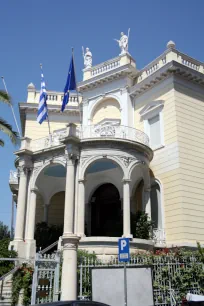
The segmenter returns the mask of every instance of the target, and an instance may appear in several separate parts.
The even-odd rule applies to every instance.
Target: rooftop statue
[[[118,43],[121,50],[121,51],[120,55],[124,54],[128,52],[128,43],[129,39],[130,27],[128,30],[128,35],[126,35],[122,32],[121,31],[121,36],[120,40],[115,39]]]
[[[90,50],[88,49],[90,48],[86,48],[85,54],[84,51],[84,47],[82,47],[82,53],[84,60],[84,68],[88,68],[92,67],[92,54]]]

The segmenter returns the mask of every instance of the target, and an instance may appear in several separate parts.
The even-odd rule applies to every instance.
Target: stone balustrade
[[[111,138],[126,139],[132,141],[138,142],[145,145],[149,146],[149,139],[147,135],[143,132],[134,128],[129,127],[127,126],[117,125],[113,125],[109,124],[109,125],[95,125],[84,126],[81,131],[80,136],[81,139],[97,138]]]
[[[50,104],[56,105],[59,104],[61,105],[63,98],[64,94],[63,92],[47,91],[47,103]],[[40,91],[35,89],[35,87],[31,87],[33,88],[29,88],[27,102],[30,103],[39,103]],[[78,97],[76,93],[71,93],[69,99],[69,105],[72,106],[77,106],[78,104],[78,100],[81,101],[81,96]]]
[[[74,130],[75,132],[71,136],[77,137],[80,139],[101,138],[107,138],[124,139],[140,143],[149,146],[149,139],[147,135],[143,132],[139,130],[127,126],[115,125],[108,124],[106,125],[93,125],[78,127]],[[28,139],[26,149],[33,151],[44,150],[53,147],[62,145],[62,140],[69,135],[67,128],[55,131],[52,134],[40,139],[32,140]],[[25,143],[24,146],[25,148]]]
[[[112,60],[93,67],[91,71],[91,76],[96,76],[100,74],[111,70],[116,68],[120,66],[120,57],[116,58]]]
[[[13,170],[10,170],[9,183],[10,184],[18,184],[18,172]]]
[[[159,69],[164,66],[168,63],[172,61],[175,61],[188,67],[204,74],[204,64],[182,53],[175,49],[172,49],[168,50],[159,57],[142,69],[139,74],[137,83],[139,83],[155,72]]]

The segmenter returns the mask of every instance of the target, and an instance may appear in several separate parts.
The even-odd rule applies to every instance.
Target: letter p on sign
[[[122,250],[126,247],[127,243],[126,240],[122,239],[124,240],[121,240],[121,251],[124,251]]]
[[[129,261],[130,257],[129,250],[129,238],[120,238],[118,241],[119,257],[119,261],[125,262]]]

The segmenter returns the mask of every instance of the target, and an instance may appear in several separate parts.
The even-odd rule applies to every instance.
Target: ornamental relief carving
[[[72,243],[65,243],[63,247],[65,249],[76,249],[76,244]]]
[[[137,158],[133,157],[119,156],[119,157],[122,161],[126,168],[128,168],[131,163],[137,160]]]
[[[92,157],[93,156],[81,156],[80,158],[80,162],[81,166],[84,166],[85,163],[88,159]]]

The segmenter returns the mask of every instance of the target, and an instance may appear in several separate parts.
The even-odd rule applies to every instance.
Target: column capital
[[[27,173],[32,169],[29,167],[27,167],[23,165],[22,166],[18,166],[17,171],[18,169],[18,175],[20,176],[29,174]]]
[[[73,250],[74,248],[74,251],[77,247],[80,239],[80,237],[76,235],[71,235],[67,236],[62,236],[62,242],[64,251],[65,250]]]
[[[66,160],[67,167],[68,166],[74,166],[76,162],[77,159],[76,156],[75,156],[71,154],[65,156]]]

